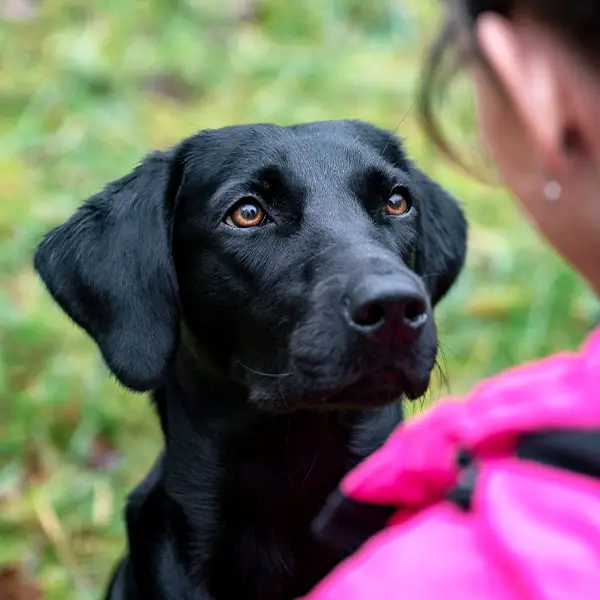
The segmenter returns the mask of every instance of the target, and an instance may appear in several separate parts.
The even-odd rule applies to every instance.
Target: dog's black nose
[[[410,277],[378,276],[371,276],[363,279],[360,283],[349,290],[346,296],[346,317],[350,326],[361,334],[370,336],[382,342],[399,341],[409,341],[417,338],[428,318],[428,302],[424,291]]]

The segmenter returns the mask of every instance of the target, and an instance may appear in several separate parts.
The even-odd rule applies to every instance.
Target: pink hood
[[[317,535],[331,543],[345,546],[366,542],[303,600],[382,600],[402,598],[409,600],[527,599],[546,600],[597,600],[600,596],[600,330],[595,331],[579,353],[564,353],[510,370],[477,386],[465,400],[445,400],[423,415],[399,427],[382,448],[356,468],[344,480],[315,524]]]

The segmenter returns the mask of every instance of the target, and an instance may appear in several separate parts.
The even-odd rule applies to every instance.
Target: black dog
[[[96,341],[110,370],[128,389],[152,392],[165,436],[165,448],[152,471],[131,497],[126,511],[129,551],[111,583],[110,599],[285,600],[302,596],[342,557],[310,536],[311,522],[344,473],[380,445],[402,417],[398,398],[424,394],[436,359],[437,341],[432,309],[456,279],[464,260],[467,224],[456,202],[408,161],[392,134],[358,121],[335,121],[285,127],[263,124],[201,132],[168,151],[151,154],[138,168],[88,200],[68,221],[48,234],[36,251],[35,266],[57,303]]]

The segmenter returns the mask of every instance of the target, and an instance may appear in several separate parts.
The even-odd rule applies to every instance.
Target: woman
[[[600,598],[600,332],[596,330],[577,353],[564,353],[514,369],[476,387],[463,402],[448,400],[396,431],[384,447],[348,476],[315,525],[316,533],[331,543],[361,548],[309,594],[304,600],[462,599],[483,598],[491,600],[523,599],[588,600]],[[426,66],[420,111],[430,136],[448,152],[433,119],[432,97],[447,79],[448,53],[453,50],[474,78],[480,129],[504,181],[543,236],[600,293],[600,4],[596,0],[447,0],[447,22]]]

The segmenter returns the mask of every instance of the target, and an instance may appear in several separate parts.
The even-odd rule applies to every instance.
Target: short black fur
[[[306,593],[344,554],[320,545],[310,534],[310,522],[346,472],[380,445],[401,419],[400,397],[417,397],[426,390],[438,347],[432,309],[454,283],[464,263],[466,223],[457,202],[409,161],[391,133],[358,121],[334,121],[282,127],[267,124],[236,126],[199,133],[166,152],[153,153],[131,173],[90,198],[67,222],[48,233],[36,252],[35,265],[46,286],[65,312],[96,341],[110,370],[128,389],[152,392],[164,432],[165,446],[151,472],[131,495],[126,511],[129,552],[115,573],[107,596],[113,600],[231,600],[290,600]],[[231,227],[231,212],[240,201],[251,202],[267,215],[262,225],[248,228]],[[400,188],[411,208],[398,217],[385,211],[389,196]]]

